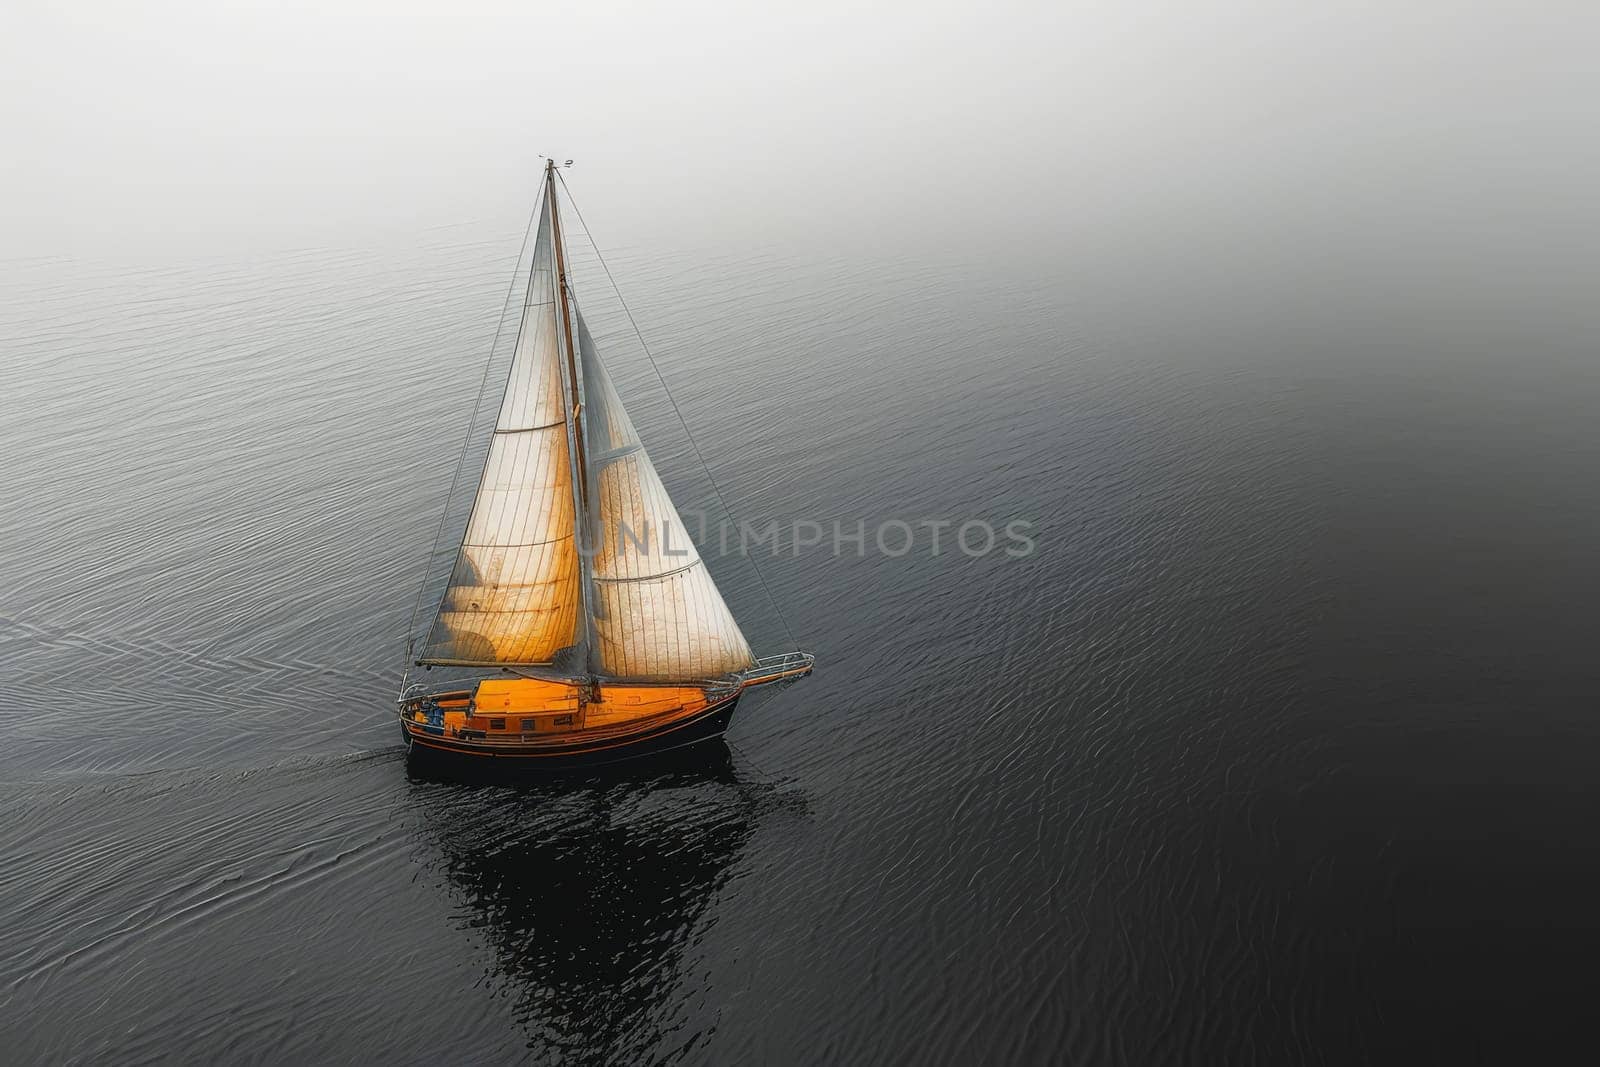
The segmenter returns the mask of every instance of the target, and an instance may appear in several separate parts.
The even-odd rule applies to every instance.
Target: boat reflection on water
[[[766,817],[803,808],[803,800],[774,786],[742,778],[725,743],[719,740],[692,747],[670,763],[625,764],[610,773],[489,789],[419,786],[419,800],[427,806],[426,835],[438,846],[444,875],[462,898],[465,925],[486,935],[500,966],[497,984],[508,994],[534,1059],[631,1062],[672,1058],[692,1051],[714,1029],[715,1016],[691,1017],[706,1002],[686,986],[709,980],[705,969],[685,960],[714,921],[719,894],[757,827]]]

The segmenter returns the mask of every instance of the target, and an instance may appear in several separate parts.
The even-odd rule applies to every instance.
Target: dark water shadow
[[[494,951],[499,971],[488,984],[508,997],[535,1061],[670,1062],[695,1054],[716,1026],[714,1009],[706,1007],[707,975],[691,963],[696,948],[716,921],[718,899],[758,827],[773,816],[804,811],[804,798],[742,775],[725,743],[701,744],[673,761],[624,764],[600,774],[490,787],[415,783],[415,800],[427,810],[425,840],[438,849],[437,861],[462,900],[459,915],[466,927],[483,933]]]

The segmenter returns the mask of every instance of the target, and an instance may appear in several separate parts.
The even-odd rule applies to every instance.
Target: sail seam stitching
[[[697,559],[690,563],[672,570],[653,575],[617,577],[609,577],[596,575],[592,577],[592,581],[622,584],[623,583],[655,581],[671,577],[688,571],[701,564],[703,560]]]
[[[516,543],[483,543],[463,541],[464,547],[491,549],[500,549],[530,547],[561,543],[573,539],[572,534],[548,540]]]
[[[565,426],[565,419],[556,422],[527,427],[513,428],[496,428],[492,432],[497,435],[516,434],[548,429]]]

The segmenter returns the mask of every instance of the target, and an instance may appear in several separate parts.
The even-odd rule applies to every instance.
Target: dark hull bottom
[[[411,734],[407,758],[407,769],[416,776],[477,776],[491,769],[498,777],[507,774],[538,775],[552,773],[564,773],[639,761],[668,762],[692,752],[694,746],[719,739],[728,727],[738,700],[737,695],[692,717],[622,737],[599,738],[588,744],[581,743],[543,746],[484,746],[449,738]]]

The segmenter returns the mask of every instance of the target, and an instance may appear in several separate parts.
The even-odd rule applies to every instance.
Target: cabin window
[[[536,720],[531,718],[523,718],[521,721],[521,730],[524,732],[534,732],[536,728]]]
[[[553,721],[554,725],[559,726],[568,726],[573,725],[573,716],[569,714],[555,717]]]
[[[505,728],[505,718],[494,718],[490,720],[490,725],[492,729],[501,730]]]

